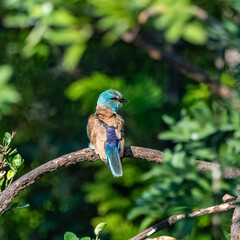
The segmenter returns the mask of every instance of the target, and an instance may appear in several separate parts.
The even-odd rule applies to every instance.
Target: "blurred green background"
[[[236,186],[237,180],[227,180],[212,177],[211,173],[199,173],[191,163],[191,158],[220,163],[223,169],[229,166],[239,166],[240,148],[239,80],[240,46],[240,4],[238,0],[118,0],[55,0],[51,1],[11,0],[3,0],[0,9],[0,137],[7,131],[17,131],[13,144],[25,160],[25,168],[18,173],[17,177],[42,164],[58,156],[87,147],[88,143],[86,128],[88,116],[94,112],[98,96],[103,91],[110,88],[118,90],[129,100],[120,111],[125,120],[125,144],[160,149],[166,153],[165,163],[161,165],[137,159],[123,159],[123,178],[113,178],[108,168],[100,161],[90,163],[86,162],[58,170],[39,179],[32,185],[20,193],[14,201],[22,203],[29,203],[31,207],[4,214],[0,219],[0,238],[12,240],[61,240],[66,231],[73,231],[78,237],[89,236],[94,237],[93,229],[100,222],[108,223],[100,236],[101,240],[121,240],[129,238],[160,220],[173,214],[187,212],[194,208],[201,208],[220,203],[223,195],[227,193],[237,196]],[[164,230],[154,235],[168,235],[181,239],[229,239],[232,211],[215,215],[183,220],[169,229]],[[234,91],[225,98],[211,91],[208,86],[198,81],[197,77],[190,74],[191,69],[200,69],[221,86],[226,86]],[[140,45],[136,46],[136,40],[142,40],[147,47],[156,47],[170,56],[171,61],[152,59]],[[191,67],[179,71],[177,59]]]

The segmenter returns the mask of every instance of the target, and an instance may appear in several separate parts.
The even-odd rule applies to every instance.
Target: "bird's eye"
[[[113,100],[118,101],[118,98],[114,97],[113,97],[109,99]]]

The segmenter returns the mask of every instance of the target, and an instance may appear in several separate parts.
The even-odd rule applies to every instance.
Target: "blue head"
[[[121,93],[115,90],[109,89],[100,94],[99,99],[98,97],[97,107],[98,107],[102,104],[103,104],[109,107],[114,111],[117,112],[120,107],[122,106],[122,102],[126,102],[127,101],[126,99],[122,97]]]

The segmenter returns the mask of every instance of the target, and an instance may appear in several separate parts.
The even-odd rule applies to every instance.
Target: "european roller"
[[[109,89],[100,94],[97,103],[96,112],[90,116],[88,120],[87,131],[88,136],[90,140],[90,145],[94,148],[96,152],[105,163],[105,164],[109,166],[114,177],[120,177],[123,173],[122,168],[121,157],[123,156],[124,148],[124,121],[122,117],[117,113],[119,108],[122,106],[122,102],[128,101],[122,97],[121,93],[115,90]]]

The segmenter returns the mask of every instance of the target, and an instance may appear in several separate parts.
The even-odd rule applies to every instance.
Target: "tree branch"
[[[240,240],[240,206],[237,206],[234,211],[233,214],[232,218],[231,233],[231,240]]]
[[[175,240],[177,239],[169,236],[160,236],[156,238],[148,238],[145,240]]]
[[[167,228],[175,223],[180,220],[186,218],[186,214],[180,214],[178,215],[174,215],[169,217],[165,219],[153,226],[140,233],[134,237],[128,240],[141,240],[146,238],[150,236],[163,229]],[[209,214],[226,211],[236,207],[235,204],[236,203],[240,201],[240,199],[234,200],[236,199],[231,196],[225,201],[228,201],[219,205],[213,206],[206,208],[201,209],[192,211],[192,213],[188,214],[188,217],[195,217],[204,215]]]
[[[56,170],[61,167],[65,166],[66,167],[73,164],[84,161],[88,161],[92,162],[100,159],[93,149],[86,148],[81,150],[67,154],[52,160],[38,167],[27,173],[12,183],[0,196],[0,211],[1,213],[20,191],[24,189],[28,186],[34,183],[36,179],[48,173]],[[146,159],[147,161],[161,163],[163,160],[163,152],[156,150],[142,147],[138,147],[132,146],[128,147],[126,146],[124,150],[124,158],[135,158]],[[218,164],[194,160],[198,165],[198,169],[202,171],[212,171],[217,168],[219,168]],[[234,178],[240,176],[240,169],[234,168],[228,168],[225,172],[224,176],[227,178]]]
[[[185,59],[180,56],[174,55],[172,53],[166,52],[155,46],[146,42],[142,37],[137,36],[132,42],[132,44],[148,54],[151,58],[158,60],[163,60],[177,70],[186,76],[199,82],[208,85],[212,92],[214,92],[220,96],[224,98],[228,98],[232,96],[232,95],[236,93],[231,89],[225,86],[223,86],[218,82],[214,80],[213,80],[205,73],[200,70],[195,66],[190,63]],[[125,39],[123,35],[123,41],[128,42],[128,39]]]
[[[207,84],[211,90],[223,98],[228,98],[233,96],[231,95],[236,95],[236,92],[226,86],[222,86],[218,81],[212,79],[205,73],[192,64],[182,57],[173,53],[164,51],[156,46],[152,44],[147,42],[145,37],[140,31],[142,25],[146,23],[149,18],[155,15],[160,14],[168,10],[168,6],[163,4],[159,4],[159,5],[152,7],[146,9],[139,14],[137,23],[134,28],[130,32],[123,34],[122,39],[125,43],[130,43],[148,54],[152,58],[158,60],[162,60],[168,63],[174,68],[186,76],[190,77],[190,78],[202,83]],[[216,20],[210,16],[208,14],[205,10],[197,6],[193,6],[191,10],[192,14],[202,20],[206,20],[208,19],[212,21],[212,22],[216,22]]]

